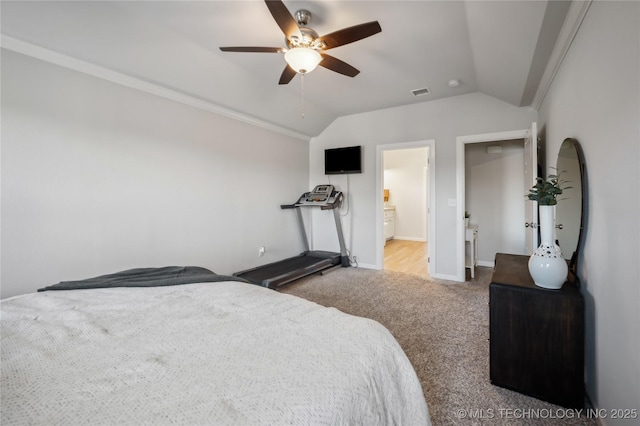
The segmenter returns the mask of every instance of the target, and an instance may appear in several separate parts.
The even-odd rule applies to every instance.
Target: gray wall
[[[482,94],[476,93],[456,97],[339,118],[320,135],[312,139],[310,149],[310,183],[326,181],[323,172],[323,149],[340,146],[363,145],[363,174],[349,176],[352,217],[345,219],[345,233],[353,235],[352,255],[357,255],[362,265],[373,267],[377,266],[376,253],[376,146],[435,139],[435,194],[431,194],[432,205],[435,200],[435,235],[428,237],[435,240],[435,263],[429,273],[435,277],[456,279],[456,207],[448,206],[448,199],[456,199],[456,136],[527,129],[537,118],[537,112],[529,108],[519,108]],[[331,225],[329,218],[313,214],[313,240],[319,247],[336,250],[338,240],[325,232]],[[348,189],[345,176],[331,179],[342,190]]]
[[[129,268],[174,265],[199,265],[226,274],[299,253],[303,248],[293,212],[280,210],[279,204],[290,203],[308,188],[308,146],[306,142],[125,87],[12,52],[2,50],[2,142],[1,269],[2,297],[29,292],[57,281],[80,279]],[[266,246],[266,256],[258,258],[258,247]]]
[[[568,137],[574,137],[581,143],[585,155],[588,193],[585,242],[579,261],[579,275],[586,300],[586,375],[588,392],[597,407],[609,409],[636,409],[640,408],[640,254],[640,229],[639,225],[640,197],[640,2],[594,2],[590,7],[573,43],[540,109],[540,123],[546,136],[548,165],[555,166],[561,142]],[[638,424],[638,419],[619,420],[608,417],[605,424]]]

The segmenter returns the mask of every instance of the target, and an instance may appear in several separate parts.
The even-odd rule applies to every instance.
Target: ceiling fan
[[[343,61],[327,54],[324,51],[360,40],[382,31],[378,21],[370,22],[342,29],[320,37],[313,29],[306,27],[311,19],[311,13],[305,9],[297,11],[294,18],[281,0],[264,0],[267,6],[276,22],[283,32],[286,38],[286,48],[280,47],[220,47],[221,51],[232,52],[284,53],[287,64],[279,80],[279,84],[287,84],[292,80],[296,73],[305,74],[312,71],[318,65],[338,73],[354,78],[360,71]]]

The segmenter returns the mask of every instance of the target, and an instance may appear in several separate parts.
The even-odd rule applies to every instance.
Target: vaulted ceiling
[[[307,137],[317,135],[338,117],[476,92],[481,92],[517,106],[530,106],[571,2],[534,0],[490,1],[284,1],[291,14],[301,9],[311,11],[312,19],[308,25],[321,35],[368,21],[378,21],[383,32],[327,52],[361,70],[354,79],[320,67],[301,78],[298,74],[288,85],[279,85],[278,80],[285,66],[283,53],[232,53],[219,51],[221,46],[256,46],[285,47],[284,35],[263,1],[93,1],[63,2],[1,1],[2,47],[28,46],[40,48],[117,73],[231,113]],[[411,90],[429,88],[428,94],[415,97]],[[458,80],[458,87],[449,87],[449,80]]]

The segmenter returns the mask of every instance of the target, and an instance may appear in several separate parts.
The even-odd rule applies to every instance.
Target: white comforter
[[[148,424],[217,425],[289,424],[298,425],[430,425],[427,406],[417,376],[401,348],[388,331],[376,321],[352,316],[302,299],[245,283],[224,282],[149,288],[121,288],[43,292],[16,297],[1,301],[1,424],[84,425]]]

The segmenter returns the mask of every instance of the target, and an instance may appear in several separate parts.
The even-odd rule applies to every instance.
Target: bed
[[[151,424],[216,425],[290,424],[295,425],[430,425],[428,409],[416,373],[398,343],[382,325],[372,320],[353,316],[302,299],[223,276],[189,283],[109,285],[26,294],[1,301],[1,394],[0,420],[3,425]]]

